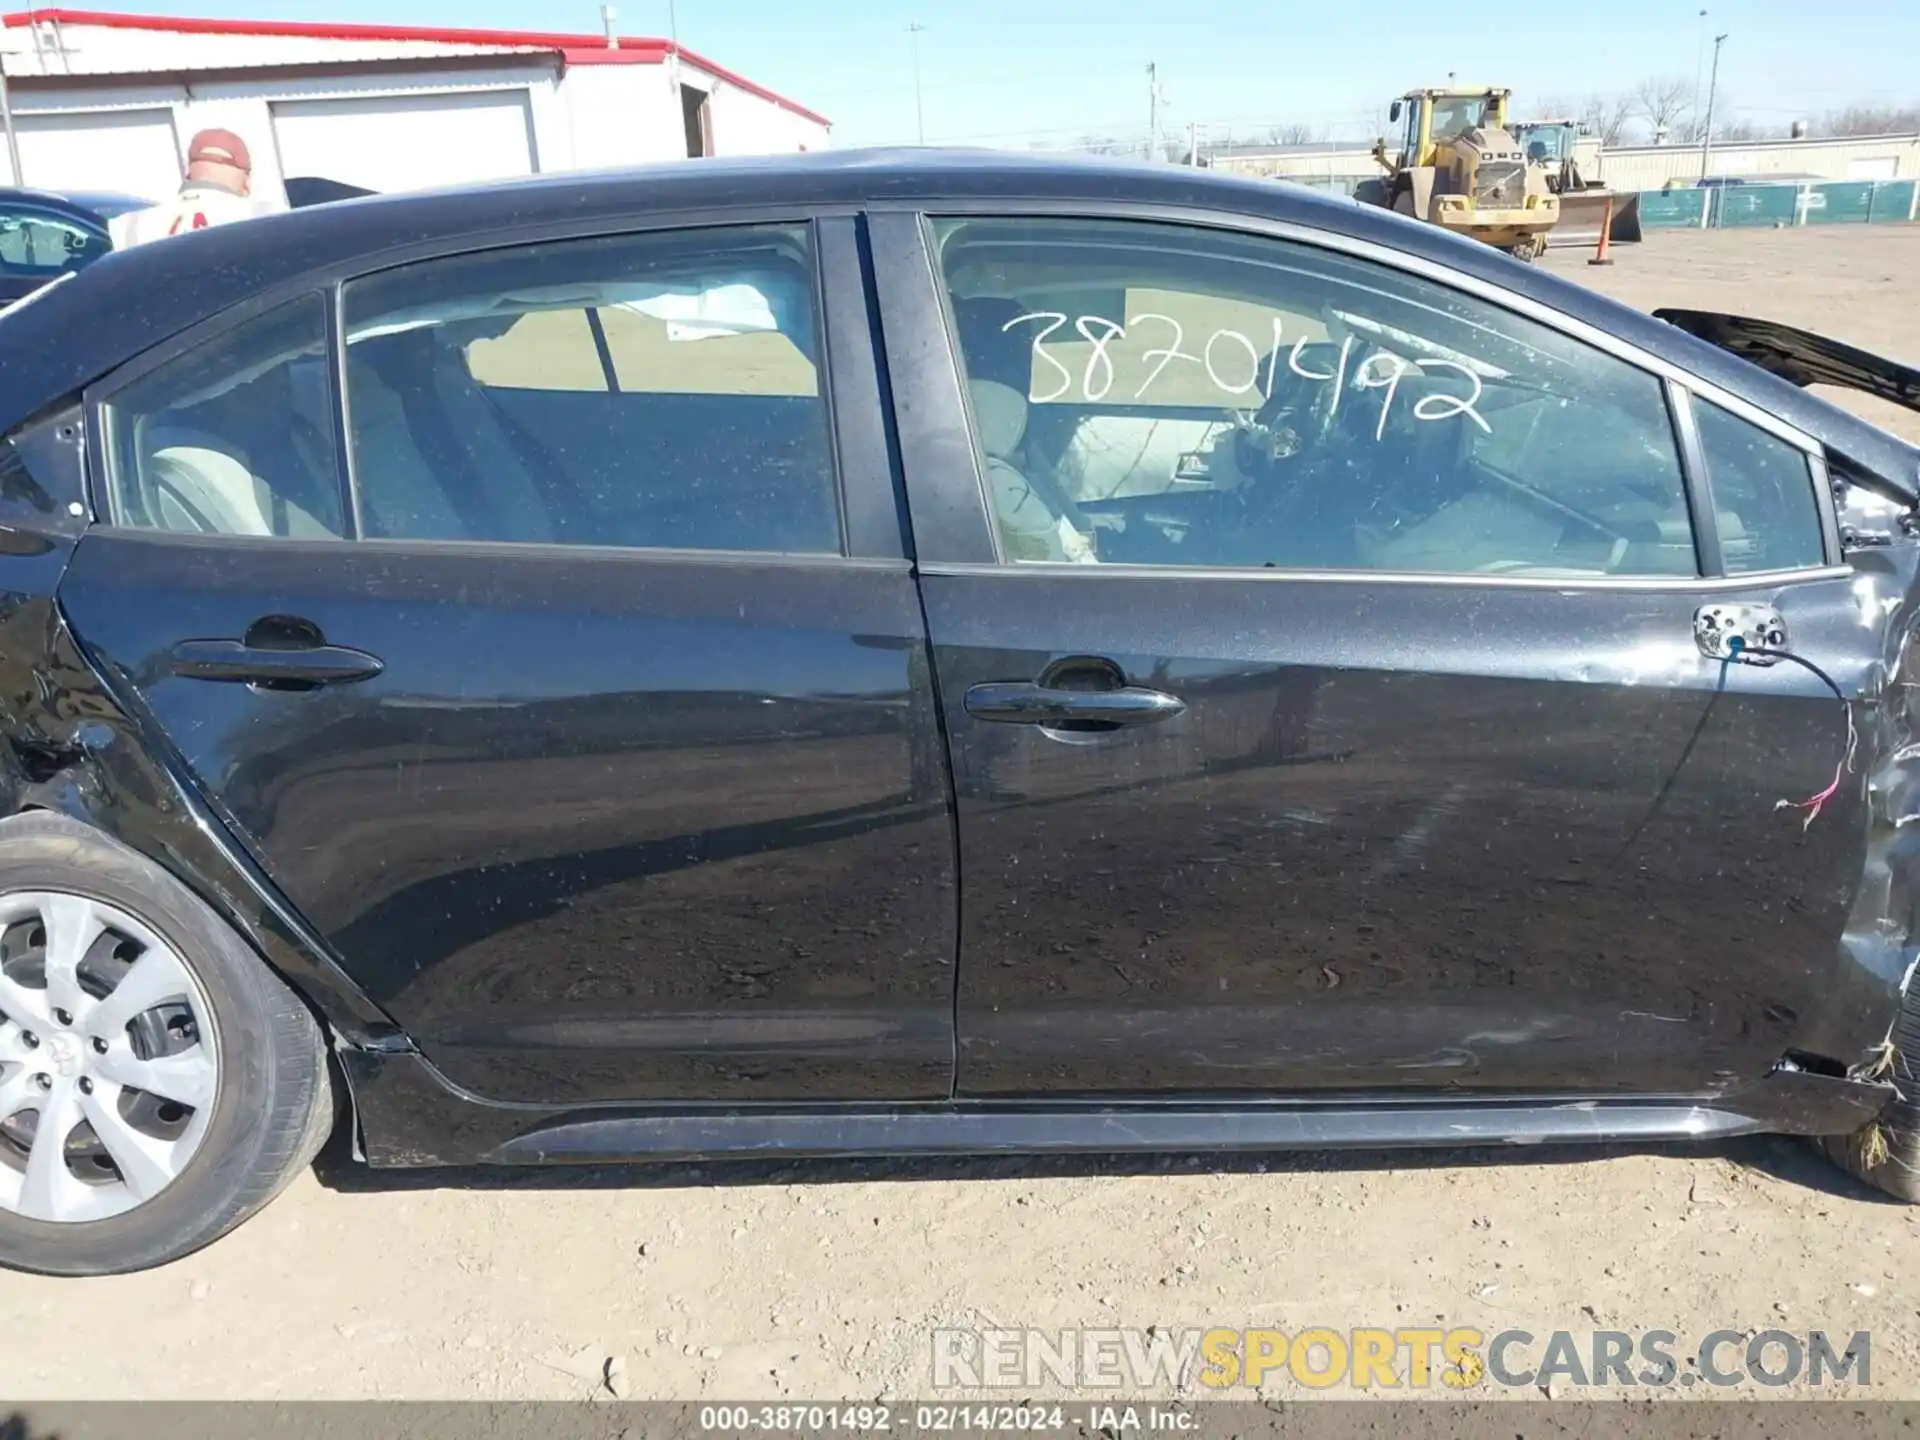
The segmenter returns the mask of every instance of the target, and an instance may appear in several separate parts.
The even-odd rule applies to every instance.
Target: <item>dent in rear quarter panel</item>
[[[81,651],[57,603],[57,589],[87,518],[84,491],[83,432],[77,408],[23,428],[0,444],[0,736],[0,816],[37,808],[64,814],[107,833],[167,869],[244,936],[269,965],[300,992],[340,1037],[351,1043],[391,1047],[399,1031],[302,932],[300,921],[243,862],[217,822],[162,762],[166,744],[123,705]]]

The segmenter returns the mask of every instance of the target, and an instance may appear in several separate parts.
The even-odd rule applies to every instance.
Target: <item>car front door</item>
[[[1656,365],[1488,286],[1347,251],[1323,237],[1053,216],[876,217],[887,332],[922,579],[959,800],[963,903],[958,1093],[975,1096],[1399,1090],[1705,1092],[1759,1079],[1819,1016],[1860,857],[1862,786],[1850,776],[1824,807],[1778,808],[1827,789],[1847,749],[1846,710],[1808,673],[1716,663],[1696,648],[1695,613],[1709,604],[1765,603],[1812,655],[1859,624],[1806,441],[1725,398],[1710,406]]]
[[[285,302],[134,366],[98,395],[102,521],[80,542],[60,598],[83,645],[131,690],[259,863],[354,976],[453,1081],[487,1098],[525,1102],[926,1098],[950,1093],[955,896],[949,792],[918,599],[904,550],[850,218],[656,230],[435,257]]]

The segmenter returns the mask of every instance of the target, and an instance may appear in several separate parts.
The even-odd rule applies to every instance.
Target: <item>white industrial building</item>
[[[1755,180],[1894,180],[1920,178],[1920,134],[1826,137],[1716,143],[1707,157],[1708,174]],[[1220,145],[1202,149],[1202,156],[1212,167],[1227,172],[1349,190],[1354,180],[1382,174],[1366,143],[1339,142],[1301,145]],[[1603,147],[1597,138],[1583,135],[1576,146],[1576,160],[1583,174],[1621,190],[1657,190],[1672,184],[1692,184],[1701,176],[1702,152],[1698,145],[1626,146]]]
[[[1716,143],[1706,157],[1708,175],[1736,177],[1752,181],[1776,177],[1781,180],[1817,179],[1827,181],[1891,180],[1920,178],[1920,134],[1781,139]],[[1701,175],[1703,157],[1699,145],[1613,147],[1603,152],[1600,174],[1615,189],[1654,190],[1673,184],[1693,184]]]
[[[824,116],[666,40],[600,35],[198,19],[51,9],[0,16],[0,57],[8,82],[23,183],[52,189],[118,191],[158,199],[178,187],[185,144],[198,129],[216,125],[238,133],[254,152],[256,192],[272,196],[286,177],[317,176],[382,191],[472,182],[537,172],[610,167],[685,156],[796,152],[827,147],[831,128]],[[0,147],[0,184],[10,165]]]

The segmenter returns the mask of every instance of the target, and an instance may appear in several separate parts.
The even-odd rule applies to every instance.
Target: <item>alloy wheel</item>
[[[116,906],[78,894],[36,890],[0,896],[0,1209],[37,1221],[69,1223],[101,1220],[139,1206],[173,1183],[199,1150],[213,1112],[221,1074],[212,1008],[188,964],[155,930]]]

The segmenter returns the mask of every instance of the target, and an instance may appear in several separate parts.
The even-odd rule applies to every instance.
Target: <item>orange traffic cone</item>
[[[1606,206],[1595,255],[1589,259],[1589,265],[1604,266],[1613,264],[1609,252],[1610,233],[1613,216],[1613,199],[1609,197]]]

